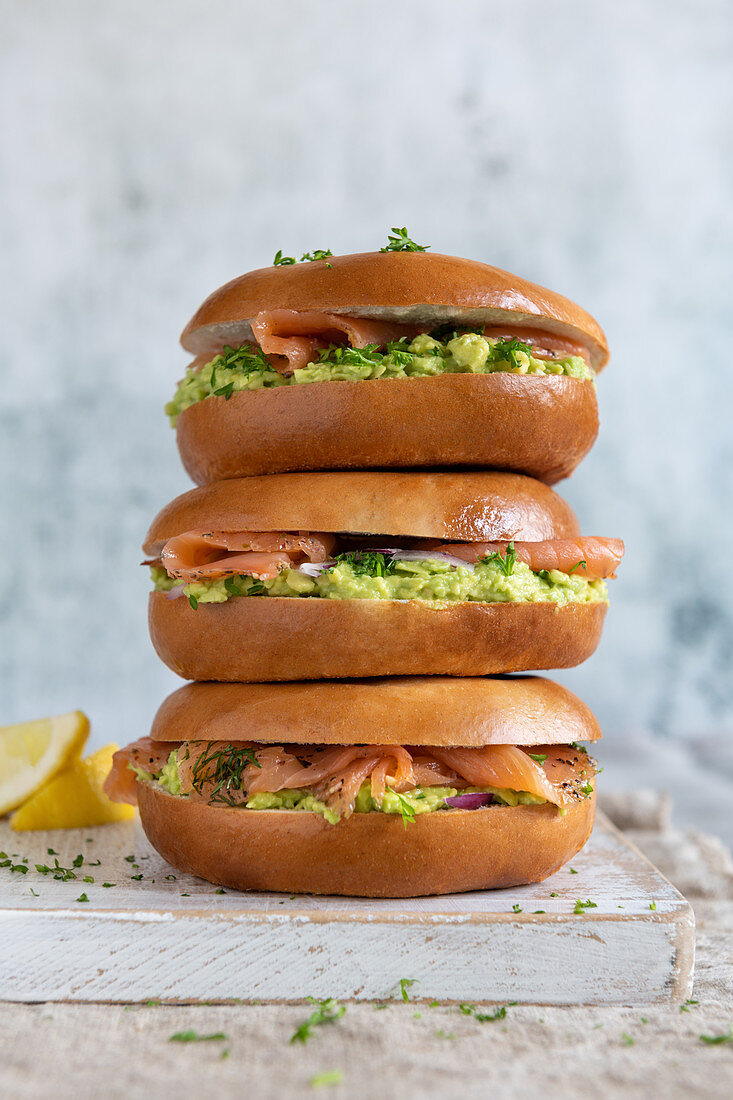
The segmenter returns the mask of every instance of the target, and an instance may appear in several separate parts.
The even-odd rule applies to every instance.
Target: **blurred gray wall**
[[[0,45],[0,341],[1,693],[3,721],[81,706],[92,716],[96,742],[143,735],[158,701],[177,683],[155,657],[146,634],[147,571],[138,568],[141,538],[156,509],[187,486],[162,409],[186,363],[176,338],[192,311],[215,286],[253,266],[267,265],[278,247],[296,255],[318,246],[341,252],[380,247],[389,226],[406,224],[417,241],[509,268],[578,300],[605,325],[614,357],[598,383],[603,429],[593,454],[561,491],[573,501],[587,533],[623,535],[628,546],[600,651],[586,666],[563,677],[595,707],[608,734],[700,738],[732,727],[733,586],[725,549],[733,543],[733,380],[731,365],[733,6],[723,0],[451,2],[194,2],[190,0],[3,0]]]

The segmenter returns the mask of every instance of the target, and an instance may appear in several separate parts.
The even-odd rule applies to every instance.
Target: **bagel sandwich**
[[[578,742],[597,740],[602,734],[590,710],[570,692],[551,681],[536,677],[459,679],[411,677],[381,680],[266,684],[191,684],[180,689],[162,703],[149,736],[116,753],[105,789],[113,800],[138,803],[143,829],[158,852],[177,869],[232,889],[378,897],[405,897],[512,886],[546,879],[577,853],[591,833],[595,806],[595,762]]]
[[[574,666],[586,659],[597,647],[607,606],[606,578],[613,576],[624,550],[621,540],[582,537],[574,512],[551,488],[530,478],[503,472],[331,471],[260,476],[219,482],[184,493],[158,513],[143,547],[154,583],[148,606],[152,642],[163,662],[187,680],[263,681],[430,674],[468,676]]]
[[[326,253],[245,273],[212,293],[185,328],[180,341],[194,357],[166,410],[176,431],[182,462],[195,483],[292,470],[453,466],[478,466],[519,471],[551,483],[569,475],[590,449],[599,430],[595,377],[608,359],[607,341],[597,322],[581,308],[560,295],[485,263],[422,251],[384,251],[340,256]]]

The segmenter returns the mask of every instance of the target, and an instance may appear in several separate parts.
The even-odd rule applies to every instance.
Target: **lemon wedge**
[[[11,816],[10,823],[14,830],[32,830],[86,827],[133,819],[137,810],[131,805],[112,803],[103,790],[103,783],[111,767],[113,754],[119,746],[109,744],[88,757],[75,762],[40,789]]]
[[[89,734],[89,721],[81,711],[75,711],[64,715],[0,727],[0,816],[22,804],[45,783],[79,757]]]

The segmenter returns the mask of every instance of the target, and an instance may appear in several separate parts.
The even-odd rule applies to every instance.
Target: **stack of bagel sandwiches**
[[[620,539],[583,536],[575,514],[550,485],[571,473],[593,444],[598,426],[595,377],[609,357],[603,331],[588,313],[559,295],[483,263],[431,253],[396,230],[383,251],[339,257],[322,250],[245,274],[215,291],[197,311],[180,338],[194,358],[168,407],[185,468],[198,486],[166,505],[153,521],[143,546],[153,583],[149,607],[150,635],[160,659],[188,682],[162,703],[148,736],[117,752],[106,788],[113,799],[136,803],[151,844],[175,867],[232,889],[387,897],[440,894],[542,881],[582,848],[593,826],[596,764],[587,746],[602,735],[592,712],[570,690],[532,672],[575,666],[594,653],[608,604],[607,585],[624,553]]]

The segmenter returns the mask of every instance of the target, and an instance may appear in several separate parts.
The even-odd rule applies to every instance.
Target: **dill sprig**
[[[394,573],[396,566],[396,559],[391,555],[374,551],[349,551],[335,556],[334,561],[338,564],[347,564],[351,567],[354,574],[375,577],[385,577]]]
[[[496,562],[504,576],[508,577],[512,575],[516,561],[516,554],[514,541],[513,540],[508,543],[505,555],[503,556],[497,552],[486,555],[478,559],[480,564],[488,564],[492,562]]]
[[[242,797],[236,797],[236,793],[244,791],[243,774],[246,767],[251,764],[261,769],[261,765],[257,760],[254,750],[229,746],[225,748],[217,748],[212,743],[201,753],[193,766],[191,783],[194,789],[200,794],[205,783],[213,782],[214,786],[209,798],[210,803],[220,802],[230,806],[241,805]]]

